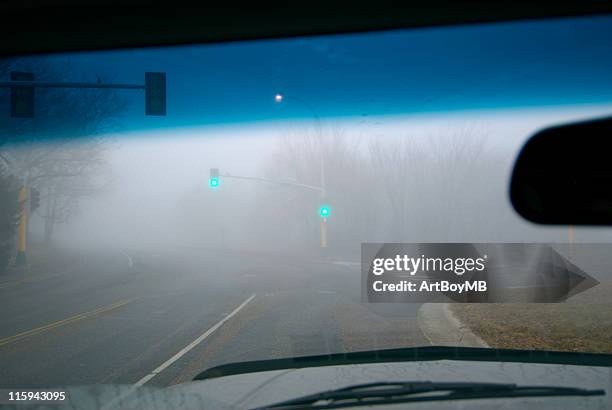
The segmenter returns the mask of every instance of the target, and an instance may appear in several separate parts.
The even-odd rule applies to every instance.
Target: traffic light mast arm
[[[35,115],[34,90],[44,88],[83,89],[111,89],[134,90],[145,90],[145,115],[166,116],[166,72],[145,72],[145,79],[144,84],[112,83],[102,83],[98,78],[98,82],[67,82],[45,81],[34,81],[34,73],[12,71],[10,74],[11,81],[0,81],[0,88],[11,88],[11,117],[26,118],[33,118]]]
[[[4,82],[0,82],[0,87],[4,88],[9,87],[23,87],[46,88],[91,88],[114,89],[145,89],[146,85],[134,84],[123,84],[101,83],[71,82],[51,82],[29,81],[6,81]]]
[[[265,178],[253,177],[243,176],[239,176],[227,174],[222,174],[221,177],[225,178],[229,178],[255,181],[264,182],[272,184],[290,186],[317,191],[322,193],[324,192],[323,187],[286,181],[281,181],[273,180]]]

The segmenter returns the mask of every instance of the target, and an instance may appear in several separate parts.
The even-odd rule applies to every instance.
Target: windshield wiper
[[[230,363],[210,368],[197,375],[193,380],[204,380],[212,378],[266,371],[345,365],[377,363],[419,362],[443,360],[528,363],[611,367],[612,363],[612,354],[533,350],[500,349],[467,347],[433,346],[349,352],[309,356]]]
[[[323,392],[281,402],[263,407],[267,409],[297,409],[304,408],[329,409],[353,406],[372,406],[376,405],[428,401],[476,399],[493,398],[534,397],[559,396],[592,396],[605,395],[604,390],[590,390],[581,388],[549,386],[521,386],[514,384],[455,382],[433,383],[435,382],[389,382],[362,384]]]

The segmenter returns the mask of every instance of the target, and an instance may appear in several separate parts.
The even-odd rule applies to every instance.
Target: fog
[[[527,137],[544,126],[605,113],[610,107],[552,107],[548,109],[458,113],[445,115],[372,117],[366,121],[355,119],[324,119],[320,130],[308,121],[283,121],[105,135],[102,139],[110,144],[104,155],[107,182],[105,189],[83,199],[70,217],[58,224],[52,240],[58,246],[139,250],[156,250],[177,248],[229,249],[313,254],[319,251],[320,227],[319,207],[323,201],[332,210],[328,222],[328,252],[340,258],[358,259],[361,242],[568,242],[568,229],[536,226],[524,221],[512,210],[507,197],[508,180],[514,159]],[[579,228],[575,233],[577,242],[598,242],[612,239],[608,229]],[[326,197],[321,199],[319,192],[276,182],[292,182],[316,186],[320,184],[320,161],[322,152],[324,160]],[[40,212],[32,216],[31,232],[34,238],[43,236],[43,216]],[[218,168],[221,173],[219,188],[211,188],[208,183],[210,168]],[[224,174],[264,178],[270,182],[225,178]],[[76,142],[64,142],[62,146],[76,146]]]
[[[515,157],[528,137],[544,126],[610,114],[609,18],[431,29],[181,47],[28,57],[0,60],[0,73],[7,79],[12,71],[35,73],[37,81],[141,84],[147,71],[167,74],[167,115],[143,115],[143,94],[136,90],[60,89],[36,90],[34,118],[0,117],[0,163],[10,175],[41,191],[41,206],[30,216],[30,241],[65,246],[141,249],[189,247],[207,249],[246,249],[319,254],[321,238],[320,206],[329,206],[330,214],[326,224],[329,256],[356,259],[362,242],[532,242],[567,242],[569,229],[535,226],[518,217],[508,202],[508,180]],[[574,241],[610,241],[608,229],[577,228]],[[220,186],[213,189],[208,184],[210,168],[220,169]],[[2,89],[0,107],[9,112],[9,89]],[[230,179],[226,175],[266,180]]]
[[[515,212],[509,200],[509,182],[515,159],[528,138],[545,127],[608,116],[612,111],[612,16],[421,28],[325,36],[0,58],[0,192],[0,270],[2,297],[0,346],[5,346],[0,386],[24,388],[97,385],[166,386],[193,380],[201,371],[228,363],[412,347],[453,345],[538,350],[610,352],[611,228],[603,227],[540,226],[526,221]],[[412,299],[383,304],[368,298],[367,264],[361,264],[362,243],[552,243],[562,259],[546,246],[528,247],[536,251],[503,255],[485,273],[493,287],[498,264],[508,273],[503,282],[513,295],[549,293],[559,300],[571,293],[568,304],[480,306],[451,317],[446,307]],[[430,283],[443,277],[423,270],[413,280]],[[484,340],[473,345],[465,336],[470,329]],[[451,302],[443,291],[435,301]],[[247,405],[260,391],[235,405]]]

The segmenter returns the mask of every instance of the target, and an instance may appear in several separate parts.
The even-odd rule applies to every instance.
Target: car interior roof
[[[537,4],[533,2],[473,2],[467,1],[442,3],[434,1],[411,3],[384,0],[364,2],[293,2],[289,5],[275,2],[255,2],[245,5],[207,6],[203,3],[191,4],[183,0],[169,2],[136,0],[109,1],[91,0],[87,2],[72,0],[54,1],[32,0],[25,2],[0,2],[0,13],[3,17],[0,33],[4,41],[0,42],[0,55],[8,55],[186,44],[365,31],[541,18],[612,13],[611,2],[584,1],[571,4],[561,3]]]

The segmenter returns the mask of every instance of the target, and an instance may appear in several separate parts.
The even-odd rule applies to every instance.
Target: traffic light
[[[166,116],[166,72],[145,72],[145,115],[151,115]]]
[[[325,218],[329,217],[330,213],[330,208],[326,205],[322,205],[319,210],[320,216],[325,219]]]
[[[22,118],[34,118],[34,87],[24,86],[12,86],[10,92],[10,103],[11,117]],[[10,81],[34,81],[34,74],[27,72],[15,72],[10,72]]]
[[[40,191],[39,191],[35,188],[31,188],[30,191],[30,212],[34,212],[36,209],[40,207]]]
[[[219,174],[219,169],[215,168],[211,168],[210,171],[210,175],[209,184],[211,188],[215,188],[219,187],[220,183]]]

